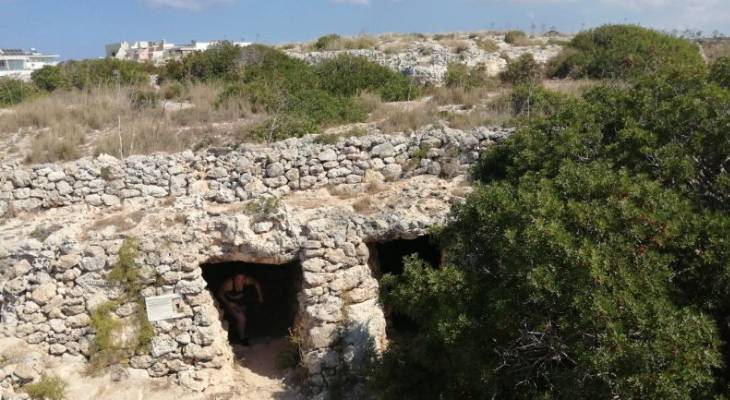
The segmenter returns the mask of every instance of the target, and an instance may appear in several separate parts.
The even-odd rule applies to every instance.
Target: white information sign
[[[180,312],[181,302],[182,300],[180,294],[167,294],[159,296],[146,297],[145,302],[148,320],[152,322],[178,318],[182,316]]]

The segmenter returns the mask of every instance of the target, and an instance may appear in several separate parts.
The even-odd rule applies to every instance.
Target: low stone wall
[[[407,137],[379,135],[345,139],[334,145],[313,144],[312,138],[290,140],[268,146],[245,147],[237,151],[131,157],[122,161],[105,156],[62,165],[41,165],[25,169],[7,166],[2,170],[2,200],[6,210],[15,209],[19,217],[7,216],[8,226],[0,234],[17,238],[0,243],[0,333],[46,348],[50,354],[88,357],[95,336],[89,318],[98,305],[123,298],[119,288],[108,283],[107,276],[118,260],[119,249],[128,237],[139,239],[139,253],[135,260],[140,274],[143,296],[179,293],[183,301],[180,318],[154,323],[155,335],[148,350],[141,350],[129,360],[129,367],[146,370],[152,377],[171,376],[177,384],[201,392],[211,386],[211,377],[232,373],[233,357],[215,300],[207,289],[200,265],[204,263],[232,261],[278,264],[299,261],[303,275],[303,286],[298,296],[299,310],[295,329],[302,340],[303,363],[312,393],[322,395],[344,366],[358,364],[371,349],[381,350],[386,343],[384,314],[378,302],[378,283],[370,268],[368,243],[421,236],[433,225],[443,223],[455,198],[445,187],[450,181],[434,179],[451,168],[453,174],[463,173],[477,157],[479,149],[505,137],[510,131],[479,129],[468,132],[432,129]],[[263,213],[251,213],[234,202],[329,185],[363,187],[367,175],[399,185],[390,198],[373,201],[393,203],[388,210],[371,215],[320,205],[301,211],[278,201]],[[127,230],[89,230],[89,224],[104,215],[99,210],[122,214],[129,207],[144,216]],[[134,316],[138,304],[129,301],[112,311],[125,326]],[[53,231],[35,238],[27,237],[27,231],[51,223],[57,224]],[[21,378],[10,372],[0,376],[0,393]],[[83,207],[70,207],[65,220],[59,219],[65,206],[88,206],[96,217],[81,217]]]
[[[367,171],[379,172],[387,181],[423,174],[453,174],[476,158],[480,148],[509,134],[509,130],[491,130],[481,128],[466,132],[448,129],[430,129],[407,137],[399,135],[379,135],[347,138],[333,145],[314,144],[312,137],[282,141],[269,146],[245,145],[239,149],[218,154],[211,152],[197,154],[189,151],[178,154],[147,156],[132,156],[121,160],[105,155],[62,165],[46,164],[25,168],[18,165],[0,165],[0,217],[14,211],[26,211],[82,203],[98,207],[119,205],[122,200],[144,197],[158,198],[202,194],[206,200],[224,203],[246,200],[264,195],[280,196],[293,190],[308,189],[329,185],[361,183]]]

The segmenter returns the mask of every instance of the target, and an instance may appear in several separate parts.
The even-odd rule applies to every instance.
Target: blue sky
[[[664,29],[680,29],[691,28],[709,33],[716,30],[730,34],[730,0],[0,0],[0,47],[28,48],[35,47],[45,52],[61,54],[64,59],[98,57],[103,55],[104,45],[109,42],[165,39],[175,42],[185,42],[192,39],[205,40],[222,38],[273,43],[308,40],[332,32],[349,35],[362,33],[405,32],[435,32],[517,28],[528,29],[554,26],[563,31],[573,31],[610,22],[629,22]]]

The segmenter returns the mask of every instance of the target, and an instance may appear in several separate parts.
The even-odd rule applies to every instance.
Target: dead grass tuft
[[[425,126],[439,122],[436,108],[431,104],[424,105],[420,104],[403,106],[398,104],[384,104],[372,113],[370,118],[372,122],[376,122],[376,126],[383,131],[387,133],[404,132],[410,132]]]
[[[453,53],[459,54],[463,53],[469,49],[470,45],[467,41],[459,39],[445,39],[438,41]]]
[[[377,208],[375,207],[375,203],[370,196],[364,196],[353,203],[352,206],[354,211],[360,214],[366,215],[370,215],[376,212]]]

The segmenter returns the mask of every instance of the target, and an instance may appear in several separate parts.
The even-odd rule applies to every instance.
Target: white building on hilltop
[[[179,45],[164,41],[153,41],[123,42],[110,44],[106,45],[106,57],[115,59],[142,62],[150,62],[157,65],[163,64],[170,60],[182,58],[191,53],[204,51],[214,46],[224,42],[222,41],[193,41],[189,44]],[[232,44],[240,47],[244,47],[252,44],[248,42],[231,42]]]
[[[60,62],[58,55],[49,55],[43,54],[34,49],[30,49],[30,51],[26,51],[19,49],[0,49],[0,78],[4,77],[8,77],[25,80],[29,80],[33,71],[43,68],[45,66],[52,66],[56,65]]]

